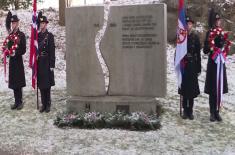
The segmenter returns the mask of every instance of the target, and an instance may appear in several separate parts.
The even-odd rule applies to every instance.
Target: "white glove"
[[[54,71],[54,68],[50,68],[50,71]]]

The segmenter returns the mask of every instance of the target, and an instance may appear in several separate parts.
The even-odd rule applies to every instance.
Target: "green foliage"
[[[129,117],[126,117],[129,115],[125,115],[127,114],[120,112],[116,112],[118,113],[110,114],[112,113],[107,114],[106,119],[106,123],[108,128],[120,128],[127,129],[131,128],[131,123]]]
[[[7,10],[11,9],[9,8],[14,8],[15,10],[22,9],[26,9],[30,7],[31,5],[32,7],[32,4],[33,0],[0,0],[0,9]],[[38,3],[41,3],[45,0],[37,0]]]
[[[8,50],[9,49],[13,46],[14,42],[15,41],[10,40],[7,45]]]
[[[0,9],[7,10],[9,5],[10,5],[10,1],[8,0],[0,0]]]
[[[90,113],[80,114],[69,114],[63,113],[65,114],[59,114],[55,120],[54,121],[54,125],[55,125],[61,128],[68,127],[75,127],[83,129],[92,129],[103,128],[122,129],[133,130],[137,131],[156,130],[160,128],[161,126],[159,117],[156,115],[148,115],[142,112],[137,112],[129,114],[127,114],[119,112],[111,114],[111,113],[102,114],[94,112],[88,112]]]

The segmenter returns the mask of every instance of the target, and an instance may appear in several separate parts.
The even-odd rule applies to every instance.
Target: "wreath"
[[[18,47],[19,38],[17,34],[10,34],[5,40],[3,43],[3,49],[4,53],[5,51],[7,52],[6,55],[14,56],[15,55],[15,51]]]
[[[8,82],[6,77],[6,73],[7,67],[6,68],[7,62],[7,58],[10,54],[10,56],[14,56],[15,55],[15,51],[18,47],[19,38],[17,34],[10,34],[5,40],[3,43],[3,48],[2,46],[3,54],[2,62],[4,65],[4,73],[5,81]]]
[[[228,39],[228,32],[224,32],[222,28],[218,27],[213,29],[212,30],[209,35],[209,39],[210,49],[211,50],[213,54],[219,50],[219,48],[215,46],[215,38],[218,36],[222,36],[225,42],[224,47],[221,49],[223,54],[226,56],[228,53],[230,49],[231,43]]]

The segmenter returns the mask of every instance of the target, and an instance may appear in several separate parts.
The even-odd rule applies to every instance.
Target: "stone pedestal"
[[[67,100],[67,110],[70,112],[80,112],[82,113],[86,111],[108,112],[114,112],[118,111],[131,112],[140,111],[148,113],[154,113],[158,110],[159,104],[156,100],[155,98],[147,97],[140,97],[120,96],[106,96],[102,97],[72,97]]]

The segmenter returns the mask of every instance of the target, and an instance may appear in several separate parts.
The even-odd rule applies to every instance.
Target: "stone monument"
[[[104,21],[104,6],[86,6],[70,8],[66,8],[66,47],[67,51],[66,55],[67,69],[67,90],[69,97],[67,101],[67,107],[68,111],[74,111],[78,112],[87,111],[114,112],[119,110],[129,112],[137,111],[152,112],[156,112],[158,103],[154,97],[164,97],[166,94],[166,55],[167,33],[167,13],[165,4],[145,4],[141,5],[110,6],[110,9],[106,31],[100,45],[101,52],[109,70],[109,84],[107,92],[105,89],[104,78],[101,66],[95,48],[95,36],[102,26]]]

